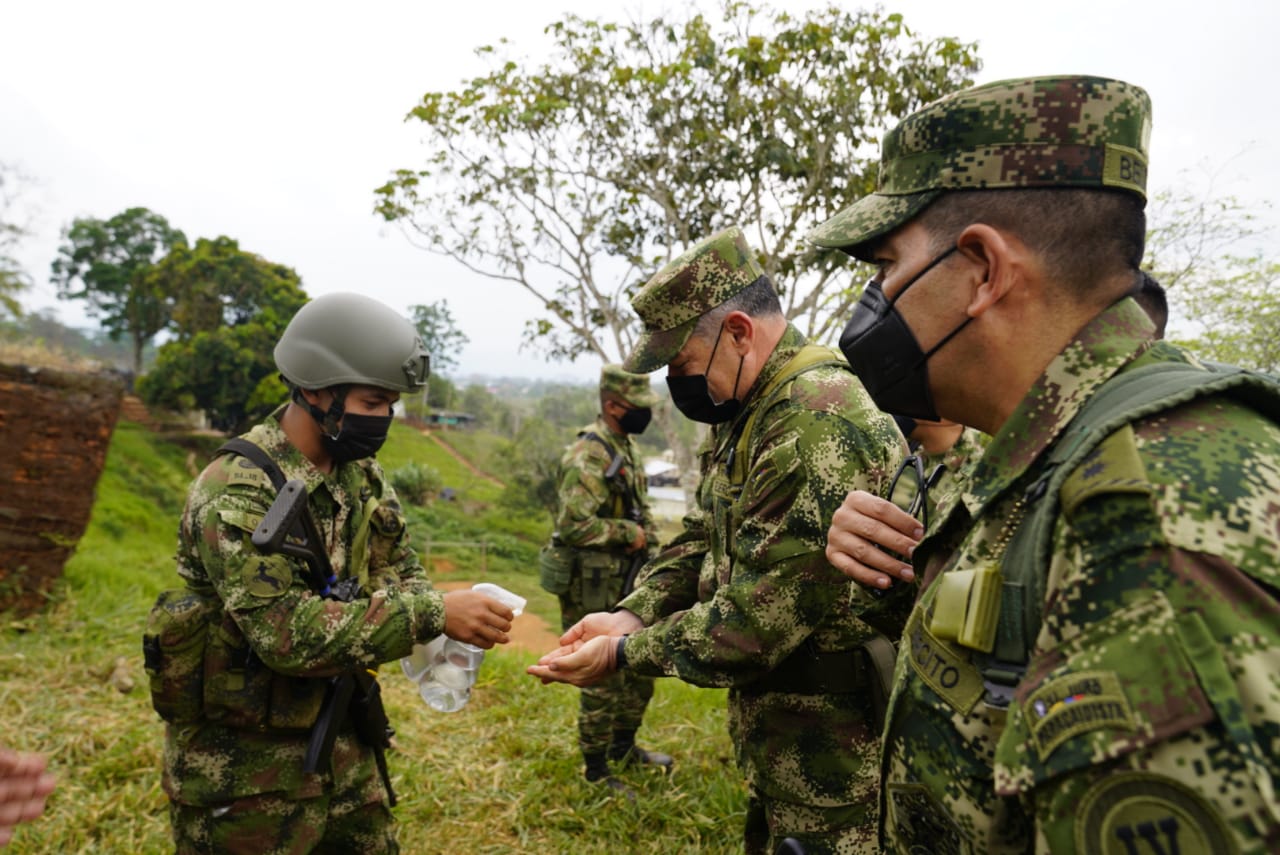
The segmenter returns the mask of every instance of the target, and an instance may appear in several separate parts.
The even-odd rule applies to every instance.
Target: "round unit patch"
[[[1237,851],[1232,838],[1221,818],[1203,798],[1187,787],[1170,779],[1147,773],[1134,772],[1116,774],[1097,784],[1084,795],[1074,830],[1076,851],[1103,855],[1160,855],[1164,853],[1228,855]]]

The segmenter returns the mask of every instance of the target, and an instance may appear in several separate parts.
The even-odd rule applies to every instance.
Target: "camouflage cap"
[[[946,190],[1046,187],[1107,188],[1135,193],[1145,201],[1151,113],[1150,97],[1142,88],[1116,80],[1084,76],[1055,76],[1000,81],[946,95],[907,117],[884,137],[877,191],[851,205],[810,232],[807,240],[822,247],[839,248],[866,261],[867,243],[908,222]]]
[[[636,374],[625,371],[620,364],[606,364],[601,369],[600,388],[601,393],[613,393],[626,403],[633,407],[650,408],[657,406],[658,397],[651,389],[648,374]]]
[[[695,244],[653,276],[631,300],[631,305],[642,321],[643,331],[633,351],[622,364],[627,371],[648,373],[668,364],[683,348],[700,317],[728,300],[765,275],[761,266],[739,227],[731,226]]]

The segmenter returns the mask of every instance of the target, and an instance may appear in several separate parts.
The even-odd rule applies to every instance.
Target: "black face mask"
[[[966,326],[972,318],[968,317],[928,352],[924,352],[894,303],[916,282],[957,249],[953,246],[934,259],[901,288],[892,301],[885,298],[880,282],[873,280],[867,285],[840,339],[840,349],[880,410],[924,420],[939,420],[929,387],[927,360]]]
[[[374,457],[386,441],[393,419],[393,415],[379,416],[345,413],[338,433],[333,436],[323,435],[324,445],[336,464],[367,458]]]
[[[335,464],[339,464],[375,456],[385,442],[393,419],[393,415],[379,416],[345,413],[346,387],[335,387],[333,400],[327,411],[321,410],[305,399],[301,389],[294,389],[293,399],[305,408],[321,427],[322,443]]]
[[[619,425],[626,434],[642,434],[650,423],[652,416],[652,410],[646,407],[629,409],[618,419]]]
[[[716,424],[731,421],[740,412],[741,402],[736,396],[744,360],[740,356],[740,362],[731,398],[717,404],[710,394],[706,372],[692,376],[668,376],[666,380],[674,406],[690,420],[708,424]],[[707,371],[711,365],[723,331],[722,325],[708,361]]]

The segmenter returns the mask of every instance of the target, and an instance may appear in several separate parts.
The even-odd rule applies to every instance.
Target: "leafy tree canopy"
[[[377,191],[377,210],[430,250],[454,258],[473,271],[523,288],[537,297],[546,311],[526,325],[526,340],[553,357],[570,358],[589,352],[611,362],[628,350],[638,329],[626,299],[656,269],[692,242],[734,222],[747,228],[767,270],[783,293],[786,314],[818,337],[830,335],[854,301],[844,261],[823,257],[802,241],[807,230],[874,186],[876,147],[880,131],[928,100],[968,83],[979,66],[972,43],[917,37],[897,14],[829,8],[802,17],[730,0],[717,21],[699,14],[624,24],[569,16],[547,28],[555,46],[551,59],[537,67],[508,58],[504,48],[481,47],[493,67],[455,92],[429,92],[408,116],[426,131],[427,161],[399,172]]]
[[[31,183],[31,179],[15,166],[0,162],[0,315],[7,314],[15,318],[21,315],[21,308],[17,296],[31,285],[30,277],[14,255],[14,251],[31,233],[23,207],[23,197]]]
[[[145,274],[174,247],[186,245],[186,238],[182,232],[172,227],[164,217],[145,208],[135,206],[108,219],[78,218],[63,232],[63,243],[52,265],[51,279],[60,298],[84,300],[87,314],[98,319],[113,339],[127,338],[134,347],[134,371],[141,370],[143,348],[170,322],[170,293],[157,290],[145,279]]]
[[[1270,230],[1262,226],[1258,213],[1234,196],[1216,193],[1212,175],[1207,187],[1198,193],[1193,182],[1184,182],[1179,189],[1157,193],[1148,209],[1149,228],[1144,266],[1167,290],[1173,324],[1170,333],[1196,353],[1207,359],[1280,374],[1280,261],[1259,247],[1267,247]]]
[[[240,249],[235,239],[199,239],[194,247],[178,246],[146,275],[147,283],[159,292],[175,295],[172,314],[176,337],[160,347],[155,366],[138,384],[139,393],[148,403],[173,409],[201,409],[215,428],[238,431],[264,416],[285,399],[285,391],[276,374],[272,351],[286,324],[308,299],[294,270]]]

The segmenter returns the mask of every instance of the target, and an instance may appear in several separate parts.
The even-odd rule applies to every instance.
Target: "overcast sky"
[[[404,236],[372,216],[373,190],[394,168],[417,166],[426,155],[417,131],[402,119],[424,92],[451,89],[483,68],[471,49],[507,37],[521,54],[539,56],[546,50],[542,27],[570,11],[593,17],[649,17],[679,4],[485,0],[466,2],[174,2],[14,0],[0,14],[4,35],[0,58],[0,161],[21,167],[40,183],[28,196],[39,208],[35,234],[19,256],[37,283],[22,299],[26,309],[53,307],[65,323],[88,325],[76,304],[57,301],[47,279],[62,228],[76,216],[107,218],[131,206],[150,207],[194,239],[228,234],[244,249],[297,269],[310,295],[358,289],[401,309],[446,298],[470,341],[457,372],[583,378],[597,376],[598,362],[548,363],[518,348],[523,324],[538,308],[511,285],[497,285],[410,245]],[[990,0],[981,4],[913,0],[887,3],[919,34],[977,40],[984,65],[977,82],[1024,75],[1082,73],[1118,77],[1146,87],[1154,101],[1151,188],[1158,189],[1217,175],[1215,188],[1259,206],[1276,198],[1280,183],[1280,115],[1273,86],[1280,4],[1258,0],[1039,3]],[[795,11],[824,4],[791,0],[773,4]]]

